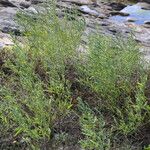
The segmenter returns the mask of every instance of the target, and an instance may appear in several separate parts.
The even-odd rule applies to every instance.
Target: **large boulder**
[[[18,9],[13,7],[1,7],[0,10],[0,17],[1,15],[0,20],[0,30],[5,33],[11,32],[15,32],[13,33],[17,34],[19,33],[19,29],[17,25],[14,20],[16,14]]]

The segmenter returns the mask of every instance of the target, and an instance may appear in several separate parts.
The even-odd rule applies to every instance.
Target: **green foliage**
[[[148,145],[148,146],[143,149],[145,150],[150,150],[150,145]]]
[[[22,44],[14,40],[16,45],[9,51],[4,50],[0,52],[0,115],[0,132],[1,136],[12,134],[14,139],[18,139],[18,143],[25,143],[31,149],[40,149],[40,146],[49,141],[53,135],[56,124],[72,111],[72,105],[75,106],[73,99],[78,102],[77,113],[80,114],[79,121],[83,137],[80,142],[82,148],[92,150],[109,150],[115,138],[113,131],[120,132],[126,137],[131,134],[136,132],[143,124],[149,123],[150,111],[150,106],[145,95],[145,90],[148,79],[140,53],[137,45],[132,39],[112,38],[107,36],[93,35],[89,39],[88,49],[86,55],[79,55],[77,51],[80,42],[84,27],[84,22],[82,19],[77,21],[77,12],[73,11],[69,14],[65,14],[60,18],[58,17],[55,3],[51,1],[43,13],[29,15],[25,14],[19,13],[17,18],[23,30],[22,40]],[[61,131],[56,138],[58,144],[67,140],[68,133]],[[121,149],[132,149],[131,143],[123,145]],[[76,98],[81,96],[87,102],[86,104]],[[109,117],[111,125],[107,127],[105,122]],[[93,102],[98,105],[93,107]],[[95,102],[96,99],[102,102]],[[89,90],[85,91],[86,87]],[[74,77],[76,81],[74,83]],[[109,116],[104,116],[108,114]],[[149,149],[149,147],[144,149]]]
[[[89,47],[88,54],[86,59],[87,63],[83,64],[82,70],[85,76],[81,76],[81,81],[93,90],[97,94],[99,99],[101,99],[101,103],[97,107],[98,111],[99,110],[105,109],[110,111],[112,115],[111,115],[115,120],[117,122],[118,126],[117,130],[121,130],[125,135],[130,134],[138,129],[139,126],[141,126],[145,119],[145,117],[148,113],[148,106],[147,101],[145,95],[145,90],[147,79],[146,73],[144,69],[144,64],[141,60],[141,55],[135,42],[131,39],[128,40],[120,38],[116,39],[105,36],[97,35],[93,35],[90,39],[89,43]]]
[[[132,83],[131,78],[134,74],[136,70],[140,68],[140,54],[138,51],[137,47],[134,42],[130,41],[131,40],[127,41],[126,40],[122,41],[118,39],[111,39],[110,37],[98,35],[95,35],[90,38],[89,47],[88,63],[86,64],[85,71],[89,76],[85,82],[95,91],[100,94],[103,98],[107,100],[115,103],[122,92],[123,97],[124,96],[128,95],[133,90],[130,88],[133,88],[131,84]]]
[[[84,134],[84,139],[80,140],[81,147],[84,149],[89,150],[109,150],[110,148],[110,134],[108,134],[108,132],[105,127],[105,122],[101,114],[98,118],[91,109],[81,101],[80,100],[79,108],[82,113],[82,114],[80,118],[80,123],[83,136]]]
[[[10,55],[5,61],[3,68],[9,68],[11,71],[11,75],[4,74],[1,69],[2,79],[6,81],[0,88],[0,121],[3,125],[3,128],[12,129],[14,137],[21,136],[21,140],[27,143],[33,149],[34,147],[39,148],[41,142],[49,140],[52,135],[53,125],[61,118],[68,114],[72,106],[71,101],[70,83],[65,77],[66,73],[66,69],[70,62],[75,64],[77,53],[76,55],[76,50],[79,44],[82,28],[83,30],[83,23],[79,20],[80,21],[73,20],[68,22],[66,17],[60,19],[58,18],[55,9],[54,5],[51,9],[47,9],[44,14],[38,14],[38,16],[28,16],[25,14],[18,14],[18,19],[22,26],[25,31],[24,32],[25,37],[23,38],[24,46],[17,42]]]
[[[119,129],[126,135],[131,134],[139,128],[137,127],[140,127],[144,121],[146,114],[147,116],[148,111],[146,111],[147,109],[147,102],[144,91],[145,89],[145,85],[147,80],[147,76],[146,76],[141,79],[141,83],[138,83],[135,95],[135,102],[132,102],[131,98],[128,98],[126,101],[124,113],[124,117],[123,114],[118,108],[118,111],[117,111],[121,118],[119,122]]]

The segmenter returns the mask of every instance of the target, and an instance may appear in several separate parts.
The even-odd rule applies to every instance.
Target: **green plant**
[[[58,143],[62,143],[66,141],[68,137],[68,134],[64,132],[61,133],[56,135],[55,137],[56,143],[55,141],[55,146],[57,142],[58,145]]]
[[[5,145],[12,143],[23,144],[30,149],[45,149],[45,145],[50,142],[52,136],[56,145],[66,142],[71,135],[67,132],[60,131],[55,134],[57,123],[70,115],[73,107],[79,117],[79,121],[83,138],[79,142],[83,149],[96,150],[109,150],[111,146],[116,146],[113,142],[115,138],[115,134],[120,135],[120,131],[126,138],[134,133],[144,124],[149,123],[150,107],[147,102],[145,91],[147,80],[146,70],[139,51],[137,44],[131,39],[114,38],[100,35],[94,35],[90,36],[86,55],[80,55],[77,51],[84,28],[84,21],[80,18],[77,22],[77,12],[72,10],[70,14],[63,14],[64,16],[60,18],[58,16],[55,2],[51,0],[43,13],[29,15],[22,13],[17,14],[17,19],[23,29],[22,40],[23,45],[14,38],[15,46],[10,50],[7,49],[0,51],[0,130],[0,139],[6,136]],[[126,142],[120,143],[119,147],[123,149],[132,149],[132,142]],[[81,96],[83,101],[76,98]],[[78,107],[75,106],[78,102]],[[105,123],[108,119],[108,124]]]
[[[97,35],[93,35],[90,39],[89,45],[89,49],[88,53],[89,53],[87,60],[87,63],[84,69],[84,70],[88,76],[87,75],[86,81],[84,78],[84,82],[88,85],[95,91],[104,99],[109,103],[111,108],[112,102],[114,106],[118,99],[122,94],[125,98],[127,96],[125,95],[130,95],[133,87],[131,79],[137,70],[138,69],[140,69],[140,54],[137,47],[135,43],[131,41],[125,41],[127,40],[122,41],[117,39],[116,40],[106,36]]]
[[[66,74],[67,68],[71,63],[75,63],[77,54],[76,51],[80,41],[80,37],[82,33],[83,25],[82,21],[73,20],[68,22],[68,21],[65,15],[64,18],[58,18],[55,6],[56,5],[52,2],[46,12],[41,14],[30,16],[26,14],[18,13],[18,19],[24,30],[24,45],[22,45],[16,41],[13,49],[9,55],[6,59],[2,67],[5,68],[0,70],[2,76],[1,79],[6,81],[0,86],[0,121],[3,126],[3,128],[7,128],[6,132],[12,131],[13,137],[20,137],[21,141],[24,141],[29,147],[38,149],[42,143],[47,141],[51,139],[54,123],[69,113],[72,106],[71,101],[70,82],[66,78]],[[6,67],[12,73],[8,74],[3,71]]]
[[[148,145],[148,146],[143,149],[145,150],[150,150],[150,145]]]
[[[81,147],[84,149],[93,150],[109,150],[110,148],[110,136],[111,136],[107,130],[106,130],[105,126],[105,122],[102,115],[100,115],[97,117],[91,109],[85,104],[81,101],[80,101],[79,105],[79,109],[82,113],[82,115],[80,117],[80,122],[82,134],[84,135],[84,138],[80,140]]]
[[[97,94],[98,99],[101,99],[101,103],[95,108],[101,111],[102,110],[107,110],[111,112],[111,117],[115,119],[115,120],[119,126],[117,130],[121,130],[124,135],[131,134],[137,130],[139,126],[141,126],[145,119],[145,117],[148,113],[148,110],[146,110],[148,107],[147,101],[145,95],[145,85],[147,81],[147,76],[143,66],[144,66],[144,62],[141,59],[141,55],[139,51],[136,43],[131,39],[113,38],[105,36],[98,35],[94,35],[90,37],[88,53],[86,57],[86,62],[84,63],[82,68],[83,74],[80,81],[84,84],[88,86],[91,90]]]
[[[145,95],[145,85],[147,81],[147,76],[146,76],[141,79],[141,83],[138,83],[137,86],[135,96],[135,102],[132,101],[130,97],[126,100],[125,109],[125,110],[121,112],[119,109],[117,110],[118,114],[120,114],[119,126],[118,128],[123,131],[124,134],[126,135],[131,134],[138,129],[138,127],[142,126],[142,125],[144,122],[145,116],[147,115],[148,111],[146,109],[148,105],[147,106],[147,101]]]

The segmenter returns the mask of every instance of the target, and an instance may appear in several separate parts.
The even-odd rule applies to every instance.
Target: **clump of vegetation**
[[[13,137],[21,136],[21,141],[26,143],[30,147],[39,147],[42,142],[47,142],[51,138],[53,130],[53,125],[61,118],[68,114],[72,106],[71,99],[70,84],[66,77],[67,67],[75,62],[76,56],[77,55],[75,50],[78,46],[80,41],[81,32],[83,28],[83,23],[75,20],[68,22],[66,18],[59,19],[53,6],[43,14],[39,14],[38,16],[26,16],[26,14],[18,14],[19,21],[23,26],[25,30],[24,35],[25,44],[23,46],[18,43],[16,45],[12,50],[8,57],[4,61],[1,70],[1,79],[2,81],[0,93],[0,120],[7,133],[11,130]],[[5,73],[4,71],[7,67],[11,71],[9,75],[7,70]]]
[[[80,121],[82,133],[84,135],[84,139],[80,140],[80,145],[81,143],[82,148],[91,150],[95,149],[96,150],[109,150],[110,148],[110,138],[111,134],[106,130],[105,126],[105,122],[102,115],[98,115],[100,116],[98,118],[93,111],[85,104],[81,101],[79,103],[79,109],[82,113],[82,115],[80,117]]]
[[[126,139],[130,139],[139,133],[140,129],[149,124],[150,112],[150,107],[148,101],[146,90],[149,80],[148,70],[146,69],[137,45],[132,39],[113,38],[96,34],[90,36],[88,45],[87,54],[81,56],[77,50],[80,45],[81,37],[84,30],[84,21],[80,18],[77,22],[77,13],[73,13],[65,15],[61,18],[58,17],[56,9],[55,3],[51,2],[45,12],[37,15],[18,14],[18,19],[24,30],[23,37],[23,45],[15,40],[15,46],[10,50],[5,49],[0,52],[0,107],[0,140],[1,148],[5,149],[9,143],[15,149],[19,148],[40,149],[47,148],[51,143],[51,139],[54,137],[56,124],[60,123],[63,124],[63,119],[67,116],[71,117],[72,111],[78,115],[78,122],[80,130],[80,137],[76,143],[80,145],[83,149],[96,150],[109,150],[117,145],[116,138],[122,137]],[[68,130],[61,130],[58,135],[57,139],[59,143],[63,142],[68,139],[69,134]],[[131,148],[130,144],[122,148],[125,143],[120,142],[120,149],[127,149]],[[148,143],[144,149],[148,149]],[[1,143],[1,138],[5,139]]]
[[[87,61],[82,69],[85,75],[86,73],[86,78],[82,79],[81,77],[81,82],[83,79],[83,84],[85,84],[91,88],[95,92],[96,92],[101,99],[101,103],[97,107],[99,110],[106,109],[111,112],[114,116],[113,115],[118,125],[119,120],[119,128],[125,133],[131,133],[139,127],[143,121],[147,111],[145,111],[147,107],[147,102],[144,91],[145,89],[145,85],[147,81],[147,77],[146,73],[144,69],[144,65],[140,57],[140,53],[136,44],[133,40],[126,40],[113,39],[99,35],[94,35],[90,40]]]
[[[120,37],[116,39],[105,36],[99,35],[92,35],[89,40],[89,44],[88,55],[84,56],[84,60],[86,60],[81,67],[81,75],[80,81],[83,85],[87,87],[88,91],[93,91],[94,95],[93,99],[88,100],[83,98],[84,100],[88,102],[92,110],[100,112],[104,115],[104,120],[111,117],[111,125],[108,125],[112,132],[112,140],[115,136],[114,133],[118,133],[123,134],[125,138],[136,133],[145,124],[149,124],[149,105],[146,96],[146,85],[148,82],[148,77],[147,72],[145,66],[145,62],[140,58],[142,58],[137,45],[132,39],[127,40]],[[84,128],[83,134],[85,134],[85,127],[82,123],[83,130]],[[98,131],[95,131],[96,136],[98,139]],[[98,112],[97,117],[101,119],[101,117]],[[86,128],[87,130],[87,135],[89,132],[87,124]],[[84,143],[90,143],[86,139]],[[92,127],[93,120],[91,118],[92,122],[90,127]],[[97,102],[92,102],[90,101],[97,101]],[[104,131],[101,128],[100,131]],[[96,149],[96,143],[94,147]],[[105,133],[102,134],[105,136]],[[96,103],[96,105],[92,104]]]

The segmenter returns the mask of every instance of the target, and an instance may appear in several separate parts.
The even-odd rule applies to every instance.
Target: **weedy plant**
[[[57,15],[55,5],[52,1],[49,6],[44,12],[37,15],[18,14],[18,19],[24,30],[23,36],[24,44],[23,46],[16,42],[16,44],[11,52],[9,56],[5,61],[2,67],[10,70],[11,74],[4,73],[2,68],[1,71],[2,76],[1,79],[6,81],[0,86],[0,121],[3,125],[3,129],[7,128],[6,132],[13,131],[12,133],[14,138],[19,136],[22,142],[24,142],[34,149],[34,148],[38,149],[41,143],[48,141],[52,135],[52,132],[54,123],[67,114],[68,114],[72,106],[71,101],[71,94],[69,90],[70,86],[69,81],[65,78],[66,72],[66,68],[71,64],[75,63],[77,54],[76,55],[76,50],[78,46],[80,41],[80,37],[84,26],[82,21],[72,20],[68,21],[66,16],[60,19]]]
[[[137,86],[135,94],[135,101],[133,102],[131,98],[132,97],[129,97],[126,99],[124,113],[122,113],[118,108],[116,112],[121,115],[119,116],[121,117],[119,122],[118,127],[125,135],[131,134],[137,130],[141,125],[142,127],[145,118],[148,114],[147,106],[147,100],[145,96],[144,89],[145,91],[145,85],[147,80],[147,76],[144,76],[142,80],[141,78],[141,83],[137,83]],[[149,122],[149,120],[146,120],[146,122]]]
[[[82,115],[80,117],[80,123],[83,136],[84,134],[84,139],[80,140],[81,147],[84,149],[93,150],[93,149],[98,150],[109,150],[110,148],[110,138],[111,134],[106,130],[105,126],[105,122],[102,115],[98,115],[100,116],[98,118],[93,111],[90,108],[87,104],[84,104],[81,100],[79,103],[79,111],[81,111]]]
[[[89,41],[89,47],[88,54],[86,59],[87,63],[83,64],[82,70],[85,77],[81,77],[81,82],[86,85],[98,95],[99,99],[101,99],[101,103],[98,103],[97,110],[108,110],[117,123],[119,127],[117,130],[121,130],[124,134],[128,134],[134,132],[138,127],[142,125],[145,117],[148,113],[147,107],[148,107],[147,101],[145,95],[145,84],[147,81],[146,71],[144,69],[144,63],[141,59],[141,55],[139,51],[136,43],[131,38],[127,39],[122,39],[121,37],[117,38],[118,39],[105,36],[97,35],[92,35]]]
[[[127,42],[119,40],[120,41],[111,39],[111,37],[96,35],[95,35],[90,38],[89,47],[88,63],[86,65],[85,69],[86,73],[90,76],[85,83],[89,84],[93,90],[100,94],[101,96],[102,97],[111,103],[113,103],[117,102],[118,97],[122,94],[124,96],[129,95],[132,90],[130,89],[134,87],[130,86],[132,85],[131,78],[139,67],[141,66],[140,63],[140,55],[136,46],[135,43],[128,43],[132,41]]]
[[[143,149],[145,150],[150,150],[150,145],[148,145],[148,146]]]

